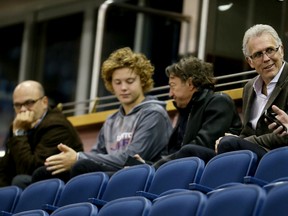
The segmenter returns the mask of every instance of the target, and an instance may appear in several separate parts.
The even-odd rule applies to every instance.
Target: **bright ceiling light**
[[[230,4],[220,5],[218,6],[218,10],[221,11],[226,11],[230,9],[233,5],[233,3],[228,3]]]

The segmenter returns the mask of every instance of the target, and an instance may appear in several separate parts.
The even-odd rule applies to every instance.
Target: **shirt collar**
[[[262,90],[263,80],[259,74],[253,84],[254,91],[257,93],[260,93]],[[284,61],[278,73],[277,74],[271,81],[268,85],[268,86],[272,84],[274,84],[278,82],[280,76],[281,76],[285,63]]]

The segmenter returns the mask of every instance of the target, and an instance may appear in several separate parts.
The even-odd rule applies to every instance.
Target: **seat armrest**
[[[136,194],[138,196],[142,196],[152,201],[160,196],[152,193],[151,193],[143,191],[137,191]]]
[[[245,176],[244,179],[244,183],[247,184],[255,184],[262,187],[270,182],[265,181],[255,177],[251,176]]]
[[[12,216],[13,214],[14,213],[4,211],[0,211],[0,215],[3,216]]]
[[[95,198],[89,198],[88,201],[89,202],[93,204],[99,208],[103,207],[107,202],[107,201]]]
[[[49,213],[50,214],[58,208],[60,207],[48,204],[44,204],[42,207],[42,211],[43,210]]]
[[[189,190],[196,190],[206,194],[214,189],[211,189],[213,188],[207,187],[205,186],[200,184],[194,183],[190,183],[189,186]]]

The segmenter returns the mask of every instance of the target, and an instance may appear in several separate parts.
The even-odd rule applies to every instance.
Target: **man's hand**
[[[133,157],[137,160],[142,163],[146,163],[144,159],[138,154],[135,154]]]
[[[217,155],[218,151],[218,146],[220,142],[223,137],[220,137],[216,140],[215,145],[215,152]]]
[[[14,132],[18,129],[28,130],[32,128],[36,123],[34,119],[34,115],[35,115],[33,111],[24,111],[26,112],[21,112],[17,114],[13,122],[13,132]]]
[[[77,160],[77,153],[71,148],[61,143],[57,146],[61,153],[54,155],[51,156],[46,159],[45,163],[44,163],[47,168],[47,170],[52,172],[52,175],[58,174],[65,171],[70,170],[71,168]]]
[[[288,127],[288,115],[282,110],[275,105],[274,106],[273,104],[272,109],[277,115],[275,116],[287,129]],[[287,135],[287,131],[283,130],[283,126],[276,126],[278,125],[274,122],[270,124],[269,123],[268,128],[274,131],[272,132],[282,137],[283,136]]]

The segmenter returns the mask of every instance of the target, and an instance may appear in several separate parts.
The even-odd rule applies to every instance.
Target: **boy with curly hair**
[[[61,153],[47,158],[45,162],[45,167],[40,169],[34,173],[33,181],[35,181],[47,178],[47,176],[55,177],[63,172],[67,172],[71,171],[71,177],[88,172],[99,171],[103,171],[114,172],[124,167],[126,160],[136,154],[140,154],[145,160],[152,161],[158,160],[165,149],[172,131],[172,125],[165,107],[165,102],[161,102],[152,96],[144,96],[152,88],[154,83],[152,77],[154,69],[149,60],[142,53],[134,53],[130,48],[126,47],[113,52],[106,61],[102,64],[102,77],[105,83],[106,88],[117,97],[121,105],[118,111],[109,117],[108,117],[100,131],[95,145],[90,152],[77,152],[70,148],[64,144],[59,144],[58,147]]]

